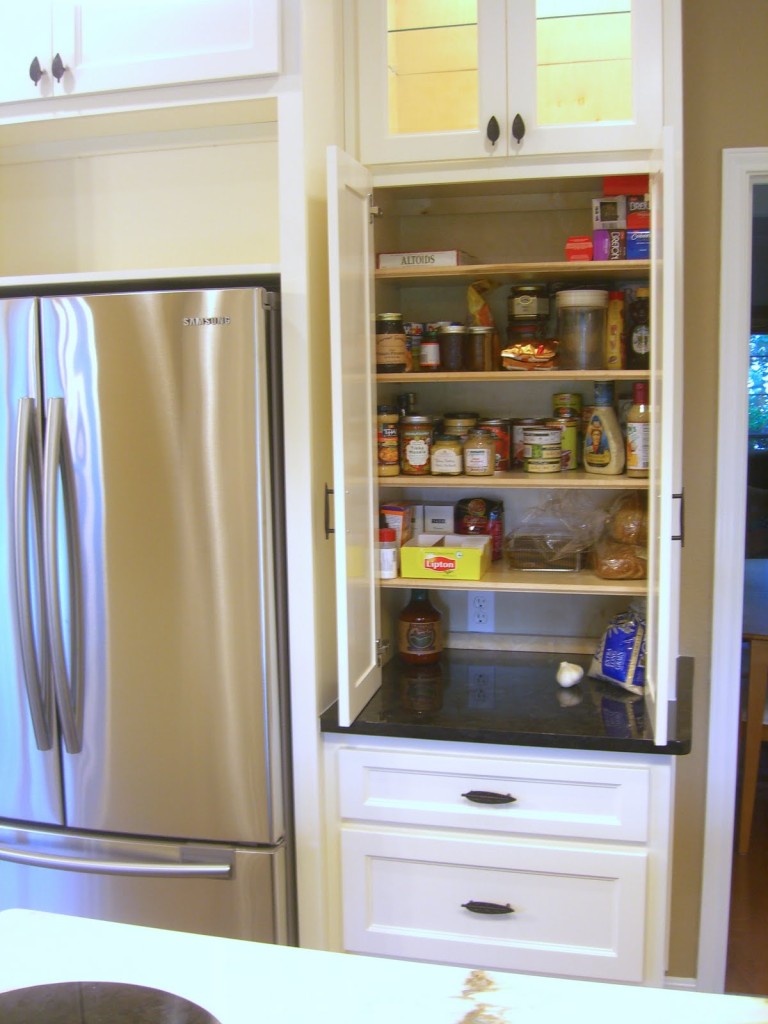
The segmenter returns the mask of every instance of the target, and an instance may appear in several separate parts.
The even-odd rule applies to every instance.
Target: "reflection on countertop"
[[[655,746],[648,722],[644,698],[628,692],[618,686],[587,677],[591,656],[567,655],[567,660],[584,668],[584,678],[574,686],[564,689],[556,681],[558,667],[565,658],[563,654],[446,649],[436,665],[411,666],[394,657],[383,670],[383,684],[349,729],[339,726],[335,704],[321,716],[322,731],[371,735],[630,752],[686,754],[690,749],[690,659],[680,659],[677,700],[672,707],[670,738],[665,746]]]

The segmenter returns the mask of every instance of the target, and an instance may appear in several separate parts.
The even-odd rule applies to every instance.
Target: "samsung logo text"
[[[183,326],[212,326],[227,325],[231,322],[231,318],[227,316],[212,316],[210,317],[187,317],[183,318]]]

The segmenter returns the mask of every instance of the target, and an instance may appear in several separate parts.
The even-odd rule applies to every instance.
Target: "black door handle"
[[[67,69],[62,60],[60,53],[57,52],[52,63],[52,73],[56,80],[60,83],[63,76]]]
[[[524,121],[519,113],[514,116],[512,127],[512,136],[517,142],[519,144],[523,138],[526,130]]]
[[[461,795],[466,799],[476,803],[487,804],[508,804],[516,802],[516,798],[509,794],[505,794],[488,791],[469,791]]]
[[[487,137],[494,147],[500,136],[500,128],[497,120],[495,116],[493,116],[489,119],[486,131]]]
[[[497,915],[514,914],[514,909],[508,904],[502,904],[480,901],[469,901],[461,906],[473,913],[487,915]]]
[[[38,57],[36,55],[32,61],[29,68],[29,76],[33,83],[37,86],[42,77],[48,73],[41,67]]]

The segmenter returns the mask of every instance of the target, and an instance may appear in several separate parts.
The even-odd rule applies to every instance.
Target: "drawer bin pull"
[[[514,909],[508,904],[501,904],[489,902],[471,900],[461,906],[473,913],[488,915],[499,915],[514,914]]]
[[[462,794],[463,797],[475,803],[488,804],[508,804],[516,802],[516,798],[509,794],[496,793],[491,791],[473,790]]]

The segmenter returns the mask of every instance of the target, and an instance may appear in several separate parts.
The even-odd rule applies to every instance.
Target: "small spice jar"
[[[494,434],[490,430],[479,428],[469,432],[464,444],[463,452],[464,456],[464,471],[466,475],[479,476],[491,476],[495,473],[496,457],[496,442]]]
[[[431,452],[431,475],[458,475],[462,473],[463,467],[463,444],[462,439],[454,435],[442,434],[435,438]]]
[[[425,416],[407,416],[400,419],[400,462],[401,472],[405,475],[430,475],[430,460],[433,436],[433,423],[431,417]]]
[[[451,324],[440,326],[438,337],[440,349],[440,370],[448,372],[458,372],[463,370],[465,341],[467,335],[465,326]]]
[[[383,373],[405,372],[408,364],[408,357],[407,338],[405,333],[401,313],[384,313],[376,315],[376,373]]]
[[[472,372],[491,371],[494,367],[493,338],[494,334],[494,328],[489,326],[473,326],[467,327],[467,335],[464,353],[464,369]]]

